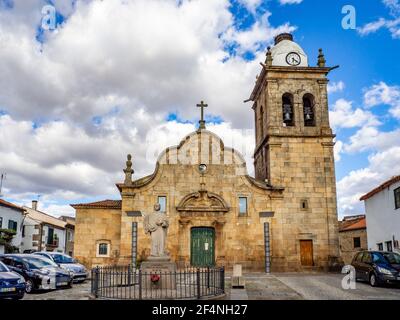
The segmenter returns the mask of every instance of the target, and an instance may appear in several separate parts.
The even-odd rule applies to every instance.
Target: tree
[[[5,253],[13,253],[17,251],[19,249],[11,244],[13,238],[16,234],[16,232],[15,230],[7,229],[0,229],[0,245],[4,245],[5,247]]]

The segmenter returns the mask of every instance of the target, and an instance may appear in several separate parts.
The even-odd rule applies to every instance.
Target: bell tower
[[[291,221],[292,226],[284,231],[285,239],[293,239],[293,256],[289,259],[300,263],[299,253],[300,249],[298,240],[306,235],[311,238],[306,241],[313,241],[314,253],[320,260],[314,264],[327,266],[329,260],[338,255],[337,207],[336,200],[336,187],[334,163],[333,142],[334,136],[329,124],[327,88],[329,71],[337,67],[327,67],[323,52],[319,50],[317,66],[309,66],[307,55],[299,45],[294,42],[291,34],[284,33],[275,37],[275,45],[267,51],[265,63],[261,63],[262,68],[250,97],[247,101],[252,101],[255,118],[256,144],[254,155],[255,177],[269,185],[285,188],[282,213],[285,214],[284,221]]]

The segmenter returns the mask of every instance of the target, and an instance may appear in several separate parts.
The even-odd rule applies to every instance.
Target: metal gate
[[[203,227],[195,227],[191,229],[191,265],[193,266],[200,267],[211,266],[215,265],[215,231],[213,228]]]

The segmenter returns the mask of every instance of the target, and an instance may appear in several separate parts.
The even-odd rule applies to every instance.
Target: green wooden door
[[[213,228],[201,227],[196,227],[191,229],[191,265],[197,267],[212,266],[216,263],[214,261],[215,251],[215,232]]]

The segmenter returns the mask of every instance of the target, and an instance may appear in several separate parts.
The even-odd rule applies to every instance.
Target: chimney
[[[282,33],[278,35],[277,35],[274,40],[275,40],[275,45],[276,45],[283,40],[288,40],[293,41],[293,35],[289,33]]]
[[[37,200],[32,200],[32,208],[33,210],[37,210],[37,206],[38,202]]]

